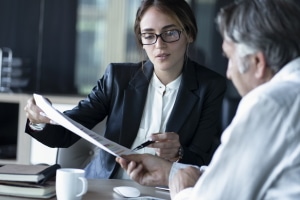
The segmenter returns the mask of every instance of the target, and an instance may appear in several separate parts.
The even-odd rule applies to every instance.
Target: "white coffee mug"
[[[81,200],[83,195],[87,192],[88,184],[86,178],[83,176],[85,175],[85,171],[81,169],[67,168],[61,168],[56,171],[56,195],[58,200]]]

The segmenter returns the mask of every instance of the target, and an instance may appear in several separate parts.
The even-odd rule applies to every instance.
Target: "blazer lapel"
[[[166,132],[178,132],[183,125],[183,124],[185,120],[183,119],[187,119],[193,108],[195,104],[199,99],[199,97],[194,94],[193,91],[194,90],[198,89],[197,82],[195,75],[195,72],[194,65],[189,59],[188,62],[186,66],[184,66],[182,75],[182,79],[175,103],[169,119],[166,128]]]
[[[126,147],[130,148],[137,135],[141,120],[146,100],[148,89],[149,83],[152,77],[153,71],[153,64],[149,61],[144,63],[143,68],[140,68],[129,83],[129,87],[125,92],[123,112],[123,120],[121,137],[120,143]]]

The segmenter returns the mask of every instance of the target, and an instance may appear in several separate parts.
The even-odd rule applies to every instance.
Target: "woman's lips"
[[[155,57],[160,60],[164,60],[168,58],[170,54],[159,54]]]

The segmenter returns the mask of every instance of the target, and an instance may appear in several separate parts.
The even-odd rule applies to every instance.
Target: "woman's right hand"
[[[44,123],[50,123],[50,119],[47,117],[45,115],[41,109],[37,106],[33,97],[31,97],[31,98],[27,100],[27,104],[24,108],[25,112],[26,112],[26,116],[29,120],[30,122],[35,124]]]

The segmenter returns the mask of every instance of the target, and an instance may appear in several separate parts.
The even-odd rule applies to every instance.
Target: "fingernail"
[[[46,117],[46,114],[43,112],[38,113],[42,116]]]
[[[50,124],[57,125],[59,123],[54,122],[56,121],[50,120]]]

